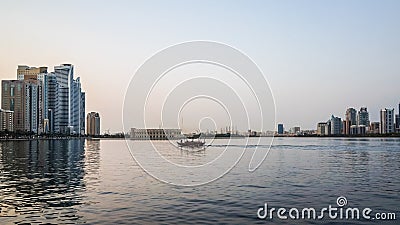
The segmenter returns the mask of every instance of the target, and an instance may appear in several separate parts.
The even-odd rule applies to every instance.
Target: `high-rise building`
[[[100,118],[99,113],[95,112],[91,112],[87,114],[87,135],[91,135],[92,136],[96,135],[100,135]]]
[[[357,115],[357,126],[359,126],[363,125],[367,127],[369,127],[369,122],[370,124],[369,117],[369,113],[367,109],[367,107],[361,107],[360,110]]]
[[[70,96],[70,88],[73,78],[73,65],[62,64],[62,65],[54,67],[54,72],[58,86],[58,92],[56,104],[55,117],[54,125],[56,133],[68,133],[68,129],[70,122],[70,100],[69,102]]]
[[[317,124],[317,135],[324,136],[330,135],[330,123],[325,122],[321,122]]]
[[[54,67],[54,72],[58,85],[58,98],[55,115],[55,128],[56,132],[74,134],[84,134],[85,130],[85,95],[81,88],[80,78],[74,79],[74,66],[70,64],[62,64],[62,65]]]
[[[278,128],[277,131],[278,129],[278,134],[284,134],[284,125],[282,124],[278,124]]]
[[[14,112],[9,110],[0,109],[0,131],[8,131],[12,132],[14,128],[13,122]]]
[[[45,133],[54,133],[55,131],[55,118],[54,113],[56,112],[57,108],[56,109],[58,98],[58,85],[56,77],[54,73],[49,73],[45,74],[40,74],[38,75],[38,79],[42,82],[43,102],[42,106],[44,122],[43,123],[43,129]]]
[[[29,105],[26,104],[28,100],[27,97],[28,94],[26,93],[27,89],[25,85],[25,81],[21,80],[2,80],[2,94],[1,99],[2,97],[1,105],[2,103],[2,109],[12,111],[14,112],[13,125],[14,123],[14,131],[26,131],[26,121],[29,121],[27,113]]]
[[[26,108],[25,115],[26,113],[25,122],[25,130],[32,132],[37,134],[43,132],[43,125],[42,100],[43,102],[42,93],[42,86],[40,81],[36,80],[25,80],[25,102]]]
[[[2,81],[2,108],[6,110],[14,111],[14,131],[21,131],[39,133],[43,132],[48,133],[85,134],[85,95],[81,87],[80,78],[74,79],[74,67],[70,64],[63,64],[54,68],[55,72],[47,73],[47,67],[31,67],[23,65],[19,65],[17,69],[17,80]]]
[[[349,120],[344,121],[344,134],[348,134],[347,131],[350,125],[350,135],[365,135],[368,129],[370,124],[369,117],[369,113],[367,109],[367,107],[361,107],[357,114],[356,123],[355,125],[353,121],[352,122],[354,110],[348,110],[346,114],[346,118],[348,117],[351,119]]]
[[[343,133],[347,135],[351,134],[350,130],[351,126],[356,125],[357,125],[357,113],[356,109],[352,108],[348,108],[346,111],[345,118],[345,122],[343,124]]]
[[[340,117],[336,117],[332,115],[330,121],[330,127],[331,129],[330,134],[333,135],[340,135],[342,132],[342,121]]]
[[[71,88],[71,92],[70,117],[70,125],[68,125],[72,128],[72,132],[78,134],[84,134],[85,132],[85,119],[84,121],[85,116],[85,112],[84,108],[85,102],[85,94],[86,93],[82,92],[81,87],[80,78],[75,79],[77,80],[73,80]]]
[[[82,135],[86,134],[85,133],[85,114],[86,110],[85,112],[86,103],[85,92],[81,92],[80,98],[81,96],[80,105],[80,128],[79,128]],[[100,130],[100,127],[99,128]]]
[[[390,109],[386,108],[380,111],[380,133],[383,134],[392,133],[395,131],[394,124],[394,109]]]
[[[17,69],[17,79],[25,82],[25,86],[26,90],[25,94],[26,96],[26,108],[25,112],[26,116],[25,120],[25,131],[28,131],[36,133],[42,133],[44,130],[44,118],[43,103],[44,99],[43,94],[43,83],[40,79],[43,75],[47,73],[47,67],[31,67],[23,65],[19,65]]]
[[[400,133],[400,106],[400,102],[398,108],[399,106],[398,110],[399,109],[398,113],[399,113],[399,114],[396,115],[395,122],[396,128],[396,132],[399,133]]]

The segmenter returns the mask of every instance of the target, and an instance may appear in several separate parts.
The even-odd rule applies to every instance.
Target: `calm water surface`
[[[374,224],[400,224],[400,139],[373,138],[369,139],[322,138],[277,138],[266,160],[259,169],[252,173],[247,170],[251,154],[246,152],[239,164],[226,175],[214,182],[199,187],[179,187],[162,183],[148,175],[133,161],[124,140],[66,140],[16,141],[0,142],[0,224],[145,224],[196,223],[254,224]],[[349,206],[363,208],[368,207],[377,212],[395,212],[398,219],[394,221],[319,220],[257,220],[257,209],[267,202],[270,207],[298,208],[311,207],[318,209],[331,205],[336,206],[337,196],[346,196]],[[217,141],[203,153],[186,153],[174,148],[170,148],[168,142],[160,142],[156,145],[164,146],[165,154],[179,162],[193,164],[206,162],[218,155],[224,147]],[[135,146],[140,149],[140,141]]]

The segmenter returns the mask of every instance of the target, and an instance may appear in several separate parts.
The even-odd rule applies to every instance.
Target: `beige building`
[[[2,80],[2,85],[1,108],[5,110],[13,111],[14,113],[13,123],[14,127],[13,131],[24,131],[29,132],[40,133],[43,129],[43,125],[41,108],[42,96],[42,86],[40,82],[36,80],[30,79],[32,80]]]
[[[155,129],[145,129],[131,128],[131,139],[138,140],[162,140],[175,139],[179,139],[183,137],[181,130],[182,129],[165,129],[161,128]]]
[[[375,134],[379,134],[380,132],[380,122],[371,122],[370,124],[369,133]]]
[[[47,73],[47,67],[31,67],[24,65],[18,65],[17,72],[17,78],[18,80],[22,80],[37,79],[37,75],[43,73]]]
[[[96,135],[100,135],[100,118],[99,113],[95,112],[91,112],[87,114],[87,135],[93,136]]]
[[[14,131],[24,131],[25,129],[26,106],[25,104],[26,100],[25,95],[25,82],[18,80],[2,80],[2,95],[1,108],[4,110],[14,111],[13,123],[14,125]]]
[[[14,121],[14,113],[13,111],[0,109],[0,131],[9,131],[13,132],[14,130],[13,119]]]

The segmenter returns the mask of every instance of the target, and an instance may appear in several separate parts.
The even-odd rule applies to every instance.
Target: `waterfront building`
[[[361,107],[360,110],[356,113],[356,110],[352,108],[349,108],[346,112],[346,119],[343,123],[343,134],[350,135],[361,135],[365,134],[368,128],[370,123],[369,118],[369,113],[366,107]],[[354,123],[354,116],[355,112],[356,114],[356,123]]]
[[[351,126],[350,127],[350,135],[357,135],[358,133],[358,126],[357,125],[353,125]]]
[[[345,118],[345,122],[343,124],[343,133],[347,135],[351,134],[350,129],[351,126],[356,125],[357,125],[357,113],[356,109],[352,108],[348,108],[346,111]]]
[[[380,122],[372,122],[370,123],[369,132],[367,133],[375,134],[379,134],[380,132]]]
[[[37,80],[30,79],[28,80],[2,80],[2,109],[12,111],[14,112],[14,119],[13,123],[14,127],[13,131],[19,131],[39,133],[42,129],[41,116],[41,106],[40,108],[42,102],[41,85]]]
[[[297,126],[298,127],[293,127],[289,129],[289,133],[292,134],[296,134],[296,135],[300,134],[301,130],[301,128]]]
[[[42,83],[43,101],[42,107],[43,105],[43,115],[44,121],[43,125],[44,129],[44,133],[54,133],[55,131],[55,118],[54,114],[57,109],[58,93],[58,85],[56,77],[54,73],[49,73],[45,74],[39,74],[38,77],[38,81],[39,79]]]
[[[160,140],[177,139],[184,138],[182,134],[181,129],[165,129],[161,128],[155,129],[132,128],[131,129],[131,136],[130,134],[131,139],[138,140]]]
[[[87,114],[87,130],[86,134],[91,136],[100,135],[100,118],[99,113],[95,112],[91,112]]]
[[[1,108],[5,110],[14,111],[14,131],[24,131],[25,127],[24,123],[25,121],[25,94],[24,81],[16,80],[2,80],[2,93],[1,97],[2,99],[1,104]]]
[[[360,125],[358,126],[357,127],[357,131],[359,135],[363,135],[367,134],[368,128],[368,127],[364,125]]]
[[[70,126],[72,130],[72,133],[77,134],[84,134],[85,132],[85,94],[86,93],[82,92],[81,84],[79,76],[77,79],[72,81],[72,87],[71,85],[72,93],[71,91],[70,119]]]
[[[26,113],[25,122],[25,130],[37,134],[43,133],[43,118],[42,105],[43,101],[42,94],[42,86],[40,81],[31,79],[33,80],[24,80],[25,86],[25,100],[26,108],[25,115]]]
[[[343,134],[348,135],[350,134],[350,126],[351,128],[350,123],[350,121],[344,120],[342,121],[343,133]]]
[[[333,135],[340,135],[342,130],[342,121],[340,117],[336,117],[333,115],[332,114],[330,121],[330,127],[331,129],[330,134]]]
[[[380,111],[380,132],[381,134],[394,133],[395,130],[394,125],[394,109],[390,109],[386,108]]]
[[[365,125],[363,126],[369,127],[369,122],[370,124],[369,117],[369,113],[367,109],[367,107],[361,107],[360,110],[357,115],[357,124],[358,126]]]
[[[278,129],[278,134],[284,134],[284,125],[282,124],[278,124],[278,128],[277,131]]]
[[[43,106],[44,102],[43,89],[43,83],[41,79],[47,72],[47,67],[31,67],[24,65],[18,65],[17,72],[17,79],[25,82],[26,92],[25,91],[26,103],[26,108],[25,112],[26,116],[25,127],[25,131],[28,131],[36,133],[40,133],[44,132],[44,114],[45,114]]]
[[[85,134],[85,94],[82,90],[81,85],[80,78],[74,79],[74,74],[73,65],[69,64],[64,64],[54,67],[55,72],[47,73],[47,67],[31,67],[24,65],[19,65],[17,69],[17,80],[2,80],[2,108],[6,110],[14,111],[14,131],[20,131],[31,132],[39,134],[43,132],[48,133],[81,134]]]
[[[395,120],[396,128],[396,132],[399,133],[400,133],[400,104],[399,102],[398,110],[399,114],[397,114]]]
[[[321,136],[325,136],[330,135],[330,123],[325,122],[321,122],[317,124],[317,135]]]
[[[54,67],[54,72],[58,86],[58,91],[57,102],[56,106],[54,126],[57,133],[78,134],[84,134],[85,130],[85,94],[82,90],[80,80],[80,78],[74,79],[74,66],[70,64],[63,64]]]
[[[9,110],[0,109],[0,131],[8,131],[13,132],[14,130],[14,123],[13,125],[14,119],[14,112]]]

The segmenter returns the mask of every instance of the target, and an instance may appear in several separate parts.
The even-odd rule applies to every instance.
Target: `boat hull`
[[[181,147],[196,148],[200,148],[204,146],[205,142],[197,141],[187,141],[185,142],[177,142],[178,146]]]

